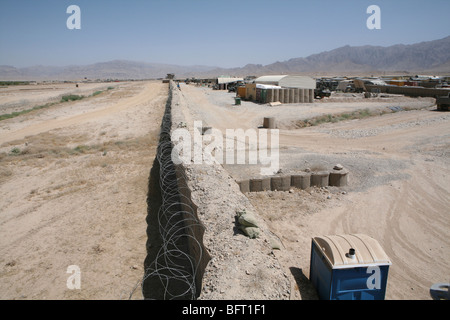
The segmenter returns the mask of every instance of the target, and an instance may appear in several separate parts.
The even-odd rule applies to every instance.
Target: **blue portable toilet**
[[[310,269],[310,280],[316,289],[321,300],[384,300],[385,296],[389,267],[392,263],[378,242],[374,239],[366,235],[358,234],[352,235],[337,235],[316,237],[312,239]]]

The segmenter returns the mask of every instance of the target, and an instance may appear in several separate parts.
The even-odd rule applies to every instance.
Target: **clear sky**
[[[40,65],[56,66],[89,64],[117,59],[185,65],[203,65],[225,67],[241,67],[249,63],[264,65],[334,49],[343,46],[408,44],[439,39],[450,36],[450,0],[271,0],[68,0],[0,0],[0,65],[11,65],[17,67]],[[69,30],[65,24],[69,16],[66,12],[69,5],[78,5],[81,10],[81,30]],[[378,5],[381,10],[381,30],[369,30],[365,23],[370,16],[366,11],[370,5]]]

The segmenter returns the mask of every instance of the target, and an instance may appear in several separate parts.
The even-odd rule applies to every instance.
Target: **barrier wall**
[[[248,199],[239,191],[239,187],[230,175],[219,165],[184,163],[176,165],[171,161],[174,144],[170,135],[182,125],[193,135],[195,129],[186,120],[184,116],[188,103],[182,93],[170,82],[170,103],[164,119],[160,145],[157,156],[161,164],[160,182],[163,198],[163,203],[159,215],[159,228],[163,237],[163,245],[155,260],[146,271],[144,278],[154,277],[165,285],[165,299],[244,300],[288,299],[291,286],[275,256],[267,254],[272,250],[273,236],[261,218],[259,222],[260,233],[258,240],[250,238],[240,231],[236,223],[236,212],[253,212],[257,218],[257,212]],[[236,284],[240,286],[240,290],[229,289]],[[260,275],[256,278],[252,275]]]
[[[314,103],[314,89],[309,89],[287,88],[283,88],[281,89],[256,89],[260,92],[263,91],[267,92],[264,94],[260,94],[256,95],[258,102],[263,103],[267,103],[280,102],[283,104],[308,103]]]
[[[173,83],[171,81],[168,100],[162,122],[160,136],[156,158],[159,170],[159,183],[161,198],[157,219],[152,220],[157,221],[159,233],[162,241],[161,248],[155,256],[147,257],[145,265],[145,271],[142,288],[144,299],[158,299],[171,300],[175,299],[190,300],[198,298],[205,266],[211,258],[203,244],[203,236],[205,228],[198,218],[196,205],[192,202],[190,190],[187,186],[187,178],[180,166],[176,166],[172,160],[173,144],[171,140],[172,124]],[[149,206],[157,204],[149,203]]]
[[[378,91],[381,93],[394,94],[400,94],[412,97],[437,97],[446,96],[450,93],[450,89],[429,88],[417,87],[411,87],[390,85],[386,86],[372,85],[364,85],[369,92]]]
[[[325,187],[329,186],[336,187],[344,187],[348,185],[348,176],[349,172],[344,169],[339,170],[325,171],[309,173],[303,172],[291,175],[280,175],[262,178],[255,178],[246,180],[242,180],[237,182],[242,193],[252,192],[273,191],[287,191],[293,188],[302,189],[304,190],[310,187]]]

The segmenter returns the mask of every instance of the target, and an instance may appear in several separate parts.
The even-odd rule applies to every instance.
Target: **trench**
[[[156,156],[149,176],[147,202],[147,255],[144,262],[144,275],[142,283],[142,291],[144,299],[161,300],[194,300],[199,297],[202,285],[202,280],[205,269],[211,258],[203,244],[204,227],[197,217],[197,206],[192,202],[190,190],[187,186],[187,179],[183,167],[174,165],[171,158],[173,146],[171,139],[172,117],[171,111],[172,99],[172,84],[171,82],[165,113],[161,124],[160,139]]]

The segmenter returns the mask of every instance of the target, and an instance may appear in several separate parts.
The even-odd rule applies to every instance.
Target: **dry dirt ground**
[[[2,88],[0,92],[0,114],[27,109],[39,104],[58,101],[66,94],[79,94],[87,96],[84,100],[62,103],[0,122],[0,299],[127,299],[143,275],[143,264],[146,254],[146,227],[148,177],[155,157],[161,121],[167,99],[168,86],[159,82],[123,82],[81,85],[75,90],[75,85],[29,86],[25,88]],[[77,265],[81,273],[81,289],[69,290],[67,282],[72,273],[66,273],[70,265]],[[136,290],[132,298],[143,299],[140,290]],[[99,95],[91,96],[95,91],[104,91]]]
[[[0,299],[127,299],[142,278],[147,239],[146,228],[148,176],[155,157],[159,129],[168,93],[167,85],[149,82],[117,83],[114,89],[79,101],[59,104],[0,122]],[[350,233],[365,233],[378,240],[392,261],[386,299],[429,299],[428,289],[435,282],[450,282],[449,199],[449,114],[434,111],[431,100],[394,97],[365,100],[360,97],[344,96],[310,105],[296,105],[273,107],[245,102],[239,108],[233,105],[233,94],[182,85],[182,93],[188,103],[188,121],[200,120],[220,130],[257,128],[268,115],[277,117],[280,130],[280,159],[282,172],[327,169],[341,162],[351,173],[348,187],[256,193],[247,196],[271,230],[282,241],[282,250],[274,251],[291,283],[291,299],[316,299],[315,293],[308,282],[311,238],[320,235]],[[298,122],[315,116],[364,109],[387,111],[398,106],[417,110],[386,114],[365,119],[339,122],[296,130]],[[26,95],[0,104],[7,113],[51,101],[57,101],[62,94],[73,93],[73,86],[63,88],[58,94],[40,96],[35,100]],[[69,265],[78,265],[81,272],[81,290],[67,289]],[[225,166],[228,172],[237,179],[254,175],[260,168],[245,166]],[[84,96],[107,87],[103,86],[86,88]],[[132,298],[143,299],[138,287]]]
[[[450,114],[436,112],[433,99],[415,99],[396,96],[366,100],[360,96],[349,96],[317,102],[312,105],[287,105],[276,107],[245,102],[240,106],[234,106],[233,93],[182,85],[182,92],[188,102],[192,120],[201,120],[206,125],[222,130],[256,128],[262,124],[263,117],[276,116],[280,129],[280,162],[282,171],[287,173],[305,170],[331,170],[335,164],[340,163],[350,171],[349,186],[342,188],[313,188],[288,192],[264,192],[246,194],[271,230],[282,240],[283,248],[275,253],[291,281],[291,299],[317,299],[315,293],[308,282],[311,241],[312,236],[359,233],[366,234],[378,240],[392,261],[389,276],[386,299],[397,300],[411,299],[424,300],[430,299],[429,290],[434,283],[450,281],[450,216],[448,211],[450,195],[449,179],[450,169]],[[361,109],[376,110],[386,114],[361,119],[330,123],[296,130],[296,122],[322,114],[337,114]],[[258,176],[259,166],[224,165],[230,174],[238,180]],[[392,107],[411,110],[392,113]]]

